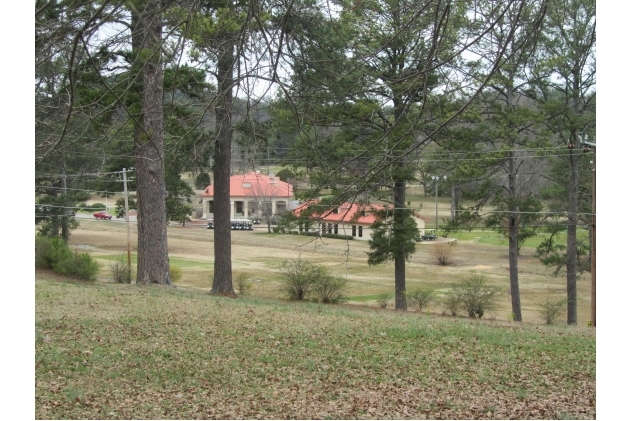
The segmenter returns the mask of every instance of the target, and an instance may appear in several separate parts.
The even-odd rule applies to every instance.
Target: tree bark
[[[517,198],[516,175],[516,166],[514,152],[512,152],[508,162],[509,170],[508,178],[509,188],[509,225],[508,229],[509,233],[509,269],[510,285],[513,320],[518,322],[522,321],[520,298],[518,264],[519,252],[518,221],[519,223],[518,213],[518,209],[516,205]]]
[[[399,252],[395,254],[394,258],[395,276],[395,306],[396,310],[407,311],[406,290],[406,281],[405,266],[406,262],[405,245],[401,243]],[[401,229],[405,229],[404,222],[404,214],[403,210],[405,206],[406,181],[396,181],[393,188],[394,208],[393,220],[394,226],[394,230]],[[399,238],[395,234],[394,238]]]
[[[232,92],[234,83],[233,78],[234,55],[233,46],[230,41],[226,39],[218,60],[218,102],[215,109],[216,117],[215,155],[213,173],[214,183],[214,221],[215,225],[214,234],[214,276],[211,294],[235,296],[232,280],[231,251],[230,197],[231,144],[233,131],[231,117],[233,99]]]
[[[163,70],[161,56],[162,28],[160,0],[149,0],[143,9],[138,9],[132,13],[132,47],[135,51],[136,59],[142,67],[142,105],[141,126],[137,126],[134,133],[136,166],[138,217],[138,239],[137,284],[153,283],[171,285],[169,266],[167,235],[166,207],[165,203],[166,195],[164,160],[163,103]]]

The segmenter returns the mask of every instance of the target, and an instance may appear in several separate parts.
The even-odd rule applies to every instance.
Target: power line
[[[103,191],[88,189],[76,189],[72,188],[54,187],[40,185],[36,185],[35,188],[51,189],[55,190],[72,191],[76,191],[92,193],[96,193],[117,194],[122,193],[122,191]],[[123,180],[110,180],[113,181],[120,182]]]

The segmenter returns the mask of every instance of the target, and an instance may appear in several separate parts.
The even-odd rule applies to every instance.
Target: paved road
[[[95,220],[95,219],[92,213],[77,213],[74,218],[81,219],[90,219]],[[117,218],[113,213],[111,221],[125,222],[125,218]],[[129,218],[130,222],[136,222],[136,215],[131,213]]]
[[[194,220],[186,223],[186,227],[194,227],[198,228],[201,227],[205,228],[207,224],[207,220]],[[90,213],[76,213],[75,217],[80,220],[98,220]],[[125,223],[125,218],[117,218],[114,214],[110,213],[112,216],[112,220],[103,220],[106,222],[121,223]],[[135,211],[134,213],[130,213],[129,219],[131,223],[136,223],[137,219]],[[172,226],[181,226],[181,224],[175,221],[171,221],[170,224]],[[100,221],[102,219],[97,219]]]

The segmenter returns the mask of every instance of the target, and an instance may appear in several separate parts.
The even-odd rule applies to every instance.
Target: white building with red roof
[[[230,189],[231,219],[238,218],[252,218],[261,217],[266,209],[274,215],[279,214],[289,210],[289,206],[293,196],[293,186],[279,179],[272,174],[266,176],[257,171],[230,177]],[[202,194],[203,210],[202,218],[209,219],[214,219],[213,205],[214,201],[214,185],[209,185]]]
[[[374,212],[380,210],[385,209],[385,206],[376,204],[355,204],[346,203],[328,209],[324,212],[314,212],[310,217],[313,223],[305,229],[310,232],[318,231],[322,233],[338,234],[351,236],[360,240],[369,240],[373,232],[371,226],[377,219]],[[425,228],[426,218],[413,211],[413,216],[421,235],[425,235]],[[318,206],[317,202],[314,201],[301,204],[293,213],[297,216],[301,215],[308,208]]]

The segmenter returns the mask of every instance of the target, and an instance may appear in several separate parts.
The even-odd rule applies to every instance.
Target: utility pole
[[[435,231],[435,235],[438,236],[438,209],[437,205],[438,191],[438,182],[441,178],[438,176],[431,176],[431,177],[435,182]],[[443,176],[444,179],[448,178],[446,177],[448,176]]]
[[[593,169],[592,204],[592,233],[591,256],[591,279],[592,283],[591,298],[591,326],[596,328],[596,143],[581,139],[581,143],[593,148],[594,153],[593,158]],[[585,152],[589,151],[589,148],[584,148]],[[586,140],[587,136],[585,136]]]
[[[592,232],[591,271],[592,283],[591,306],[591,315],[592,327],[596,327],[596,149],[594,144],[593,188],[592,201]]]
[[[123,167],[124,196],[125,208],[125,216],[127,231],[127,263],[129,276],[131,276],[131,247],[130,234],[129,213],[128,200],[127,177],[126,178],[127,169]]]

